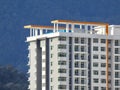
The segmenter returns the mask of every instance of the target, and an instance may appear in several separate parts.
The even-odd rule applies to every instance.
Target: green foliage
[[[28,85],[27,78],[26,74],[25,74],[21,72],[20,72],[12,66],[8,66],[10,65],[6,66],[0,66],[0,90],[27,90]]]

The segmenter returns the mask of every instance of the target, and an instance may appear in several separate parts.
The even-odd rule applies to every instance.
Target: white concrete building
[[[28,55],[29,59],[28,66],[29,64],[29,69],[28,73],[30,74],[29,79],[28,79],[30,83],[29,86],[29,90],[120,90],[120,25],[109,25],[105,23],[91,22],[84,22],[65,20],[54,20],[50,22],[54,25],[52,26],[46,26],[28,25],[23,27],[26,28],[30,29],[30,35],[31,36],[27,37],[27,41],[29,44],[29,53]]]

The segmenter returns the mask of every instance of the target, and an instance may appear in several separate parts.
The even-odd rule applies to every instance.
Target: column
[[[69,32],[69,24],[66,24],[66,32]]]
[[[54,27],[53,32],[55,32],[56,28],[56,24],[54,22]]]
[[[58,22],[56,25],[56,31],[54,32],[58,32]]]
[[[39,35],[38,34],[38,30],[36,28],[35,30],[35,36]]]
[[[74,24],[71,24],[71,32],[74,32]]]
[[[85,25],[85,33],[88,33],[88,25]]]
[[[30,36],[32,36],[32,28],[30,28]]]
[[[43,33],[43,29],[40,29],[40,35],[44,34]]]

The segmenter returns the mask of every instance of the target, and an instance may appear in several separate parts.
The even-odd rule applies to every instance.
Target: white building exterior
[[[65,20],[54,20],[50,22],[53,23],[53,26],[46,26],[28,25],[23,27],[26,28],[30,29],[30,35],[31,36],[27,37],[27,41],[29,44],[29,53],[28,55],[29,59],[28,66],[29,64],[29,69],[28,73],[30,74],[29,79],[28,79],[30,83],[29,86],[29,90],[120,90],[120,25],[109,25],[105,23],[84,22]]]

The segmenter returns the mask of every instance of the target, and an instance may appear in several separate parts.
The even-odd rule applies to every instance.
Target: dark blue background
[[[27,43],[25,43],[26,38],[29,34],[28,30],[26,30],[22,27],[25,25],[31,24],[40,25],[49,25],[51,20],[58,19],[86,21],[90,21],[105,22],[112,24],[120,24],[120,0],[0,0],[0,64],[4,65],[9,64],[11,64],[15,66],[19,69],[25,71],[26,71],[27,67],[26,65],[28,60],[27,57],[28,52],[27,47]]]

